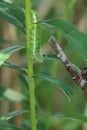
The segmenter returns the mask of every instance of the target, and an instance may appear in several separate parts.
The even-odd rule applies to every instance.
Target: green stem
[[[26,8],[26,31],[27,45],[27,50],[28,64],[28,74],[29,88],[30,103],[30,112],[31,126],[31,130],[36,130],[36,126],[35,111],[35,100],[34,85],[34,79],[32,78],[33,74],[33,61],[31,51],[30,35],[30,30],[32,25],[31,20],[31,0],[26,0],[25,4]]]

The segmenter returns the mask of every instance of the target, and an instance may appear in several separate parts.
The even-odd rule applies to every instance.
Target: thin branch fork
[[[72,65],[62,50],[62,49],[57,42],[55,38],[56,37],[51,36],[49,40],[50,45],[56,53],[58,58],[59,58],[64,65],[67,70],[70,74],[75,83],[81,87],[84,93],[85,99],[87,103],[87,80],[85,80],[82,76],[82,75],[79,76],[75,69],[74,69]]]

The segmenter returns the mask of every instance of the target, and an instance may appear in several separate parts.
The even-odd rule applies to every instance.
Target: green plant
[[[25,3],[25,9],[13,3],[10,3],[2,1],[0,3],[0,19],[3,19],[9,22],[19,29],[25,36],[26,34],[26,47],[24,46],[18,45],[9,47],[9,48],[1,50],[0,53],[0,66],[3,67],[7,67],[21,71],[21,73],[23,73],[27,76],[28,80],[29,93],[28,94],[30,98],[28,99],[30,103],[30,107],[29,111],[25,110],[20,110],[13,112],[10,113],[4,116],[0,117],[0,124],[3,128],[4,125],[3,122],[10,119],[17,115],[24,113],[28,113],[30,116],[31,126],[31,130],[36,130],[37,128],[39,129],[41,123],[45,121],[43,120],[50,121],[54,119],[66,118],[76,119],[85,122],[87,122],[87,117],[80,114],[57,114],[53,115],[41,116],[36,117],[37,113],[35,113],[35,87],[34,78],[39,80],[40,79],[44,80],[59,86],[60,88],[64,93],[70,102],[70,97],[73,93],[71,88],[64,82],[54,77],[43,74],[35,74],[33,71],[33,65],[34,59],[43,62],[46,60],[59,60],[55,54],[44,55],[44,56],[39,55],[40,43],[41,38],[40,35],[40,26],[43,26],[48,28],[48,30],[52,30],[53,31],[54,29],[62,31],[65,38],[75,51],[85,60],[87,57],[86,58],[87,50],[87,36],[84,34],[80,32],[71,24],[65,21],[58,19],[45,20],[41,21],[38,19],[36,19],[36,12],[31,10],[31,2],[30,0],[26,0]],[[6,62],[7,59],[14,53],[22,49],[26,49],[27,55],[27,59],[28,63],[27,68],[17,65]],[[20,100],[25,99],[25,96],[24,98],[22,94],[20,97]],[[14,126],[9,125],[9,127],[15,128],[14,127]],[[67,18],[68,16],[70,14],[67,14]],[[77,71],[76,66],[74,66]],[[84,92],[86,91],[83,88]],[[33,19],[32,17],[33,14]]]

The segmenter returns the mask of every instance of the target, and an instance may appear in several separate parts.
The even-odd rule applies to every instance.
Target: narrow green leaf
[[[46,54],[48,55],[43,55],[43,59],[46,60],[58,60],[58,58],[56,54]]]
[[[9,88],[8,88],[3,92],[3,96],[7,99],[12,100],[10,101],[20,102],[27,99],[26,98],[23,94],[22,94],[16,91]]]
[[[58,85],[57,87],[61,89],[69,100],[70,102],[70,95],[74,94],[73,93],[71,88],[66,84],[62,81],[53,77],[47,75],[41,74],[39,75],[34,75],[35,78],[41,78],[42,80],[49,81],[51,83]]]
[[[41,116],[38,120],[38,122],[37,120],[38,126],[42,121],[47,120],[45,121],[49,120],[48,121],[56,120],[63,119],[76,120],[82,122],[86,122],[87,124],[87,116],[85,116],[81,114],[75,113],[71,113],[73,114],[57,114],[49,116]]]
[[[3,54],[1,51],[0,53],[0,65],[2,65],[3,64],[5,60],[6,60],[11,56],[8,54]]]
[[[43,22],[41,23],[47,26],[49,25],[57,29],[57,30],[61,30],[63,32],[64,36],[68,41],[71,46],[82,58],[87,59],[87,36],[76,29],[75,26],[74,27],[71,23],[58,19],[53,19],[49,20],[41,21]]]
[[[73,64],[72,65],[75,70],[76,70],[79,75],[81,75],[81,71],[79,67],[77,65]]]
[[[16,3],[10,3],[6,2],[2,1],[4,2],[0,1],[0,19],[3,19],[9,22],[17,27],[25,34],[26,34],[25,27],[25,13],[24,9],[16,5],[14,4]]]
[[[29,88],[28,77],[28,76],[22,73],[22,74],[19,75],[19,76],[21,80],[25,85],[27,88],[28,89]]]
[[[22,114],[30,112],[26,110],[17,110],[12,112],[11,112],[6,115],[5,115],[1,117],[0,118],[1,122],[2,121],[8,120],[16,116]]]
[[[66,17],[64,18],[68,19],[69,19],[69,18],[72,14],[73,13],[73,9],[77,1],[78,0],[67,0],[67,3],[65,0],[66,6],[66,11],[65,15]]]
[[[0,52],[8,54],[12,54],[22,49],[26,49],[25,48],[24,46],[16,45],[14,46],[12,46],[8,48],[1,50]]]
[[[18,46],[14,46],[1,50],[0,51],[0,66],[14,53],[17,51],[18,51],[25,48],[22,46],[16,45]]]
[[[7,128],[11,128],[13,130],[20,130],[22,129],[14,125],[9,123],[3,122],[0,121],[0,128],[5,128],[3,129]]]
[[[7,88],[3,86],[0,86],[0,99],[6,99],[11,101],[20,102],[26,100],[26,97],[21,93],[14,90],[10,88]]]
[[[7,62],[4,62],[1,67],[5,67],[17,70],[27,73],[27,69],[21,66]]]

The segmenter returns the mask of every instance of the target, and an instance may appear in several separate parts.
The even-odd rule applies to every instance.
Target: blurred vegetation
[[[82,113],[83,115],[85,108],[85,102],[83,94],[79,87],[75,85],[70,76],[60,61],[43,61],[45,62],[41,63],[34,62],[34,72],[35,74],[42,73],[56,77],[57,77],[68,84],[73,90],[74,94],[71,97],[71,102],[69,103],[64,95],[61,90],[55,87],[53,87],[54,85],[47,82],[43,80],[39,80],[35,79],[35,84],[37,89],[35,89],[36,99],[36,112],[39,112],[38,113],[37,117],[39,114],[43,115],[44,113],[50,115],[48,114],[62,113],[66,113],[68,114],[73,112],[78,113]],[[41,19],[43,19],[60,18],[64,20],[69,21],[75,25],[79,30],[85,33],[87,32],[87,16],[86,18],[87,12],[87,0],[32,0],[32,8],[38,12]],[[20,109],[20,108],[24,109],[28,109],[29,103],[27,100],[28,96],[28,89],[25,84],[27,84],[27,77],[21,73],[15,70],[11,70],[6,68],[1,68],[0,71],[0,115],[4,115],[10,111]],[[81,68],[84,66],[85,62],[71,47],[62,36],[60,32],[55,32],[57,31],[52,32],[43,27],[41,27],[42,30],[41,34],[42,38],[41,45],[41,54],[47,54],[52,52],[52,50],[48,44],[48,42],[50,34],[53,34],[59,42],[70,61],[74,64],[75,64]],[[15,45],[19,44],[24,45],[26,44],[26,39],[24,35],[18,30],[8,23],[2,20],[0,20],[0,49],[6,48],[7,47],[11,45]],[[38,129],[39,130],[83,130],[83,125],[85,124],[74,120],[70,120],[60,119],[59,120],[49,121],[42,122]],[[16,117],[18,118],[14,118],[8,122],[18,126],[19,127],[24,130],[28,130],[30,129],[30,125],[28,121],[28,115],[24,113],[23,117],[21,116]],[[13,55],[9,60],[12,63],[20,64],[22,66],[26,67],[27,63],[26,54],[25,50],[24,50]],[[13,0],[13,2],[25,8],[25,4],[24,6],[25,1],[23,0]],[[1,130],[13,130],[13,128],[11,129],[7,127],[5,128],[2,126]],[[14,91],[18,91],[18,93],[20,93],[19,101],[16,100],[18,100],[17,95]],[[13,92],[9,90],[9,92],[6,90],[10,89],[14,90]],[[15,95],[15,99],[12,99],[13,95]],[[24,121],[23,119],[24,116]]]

